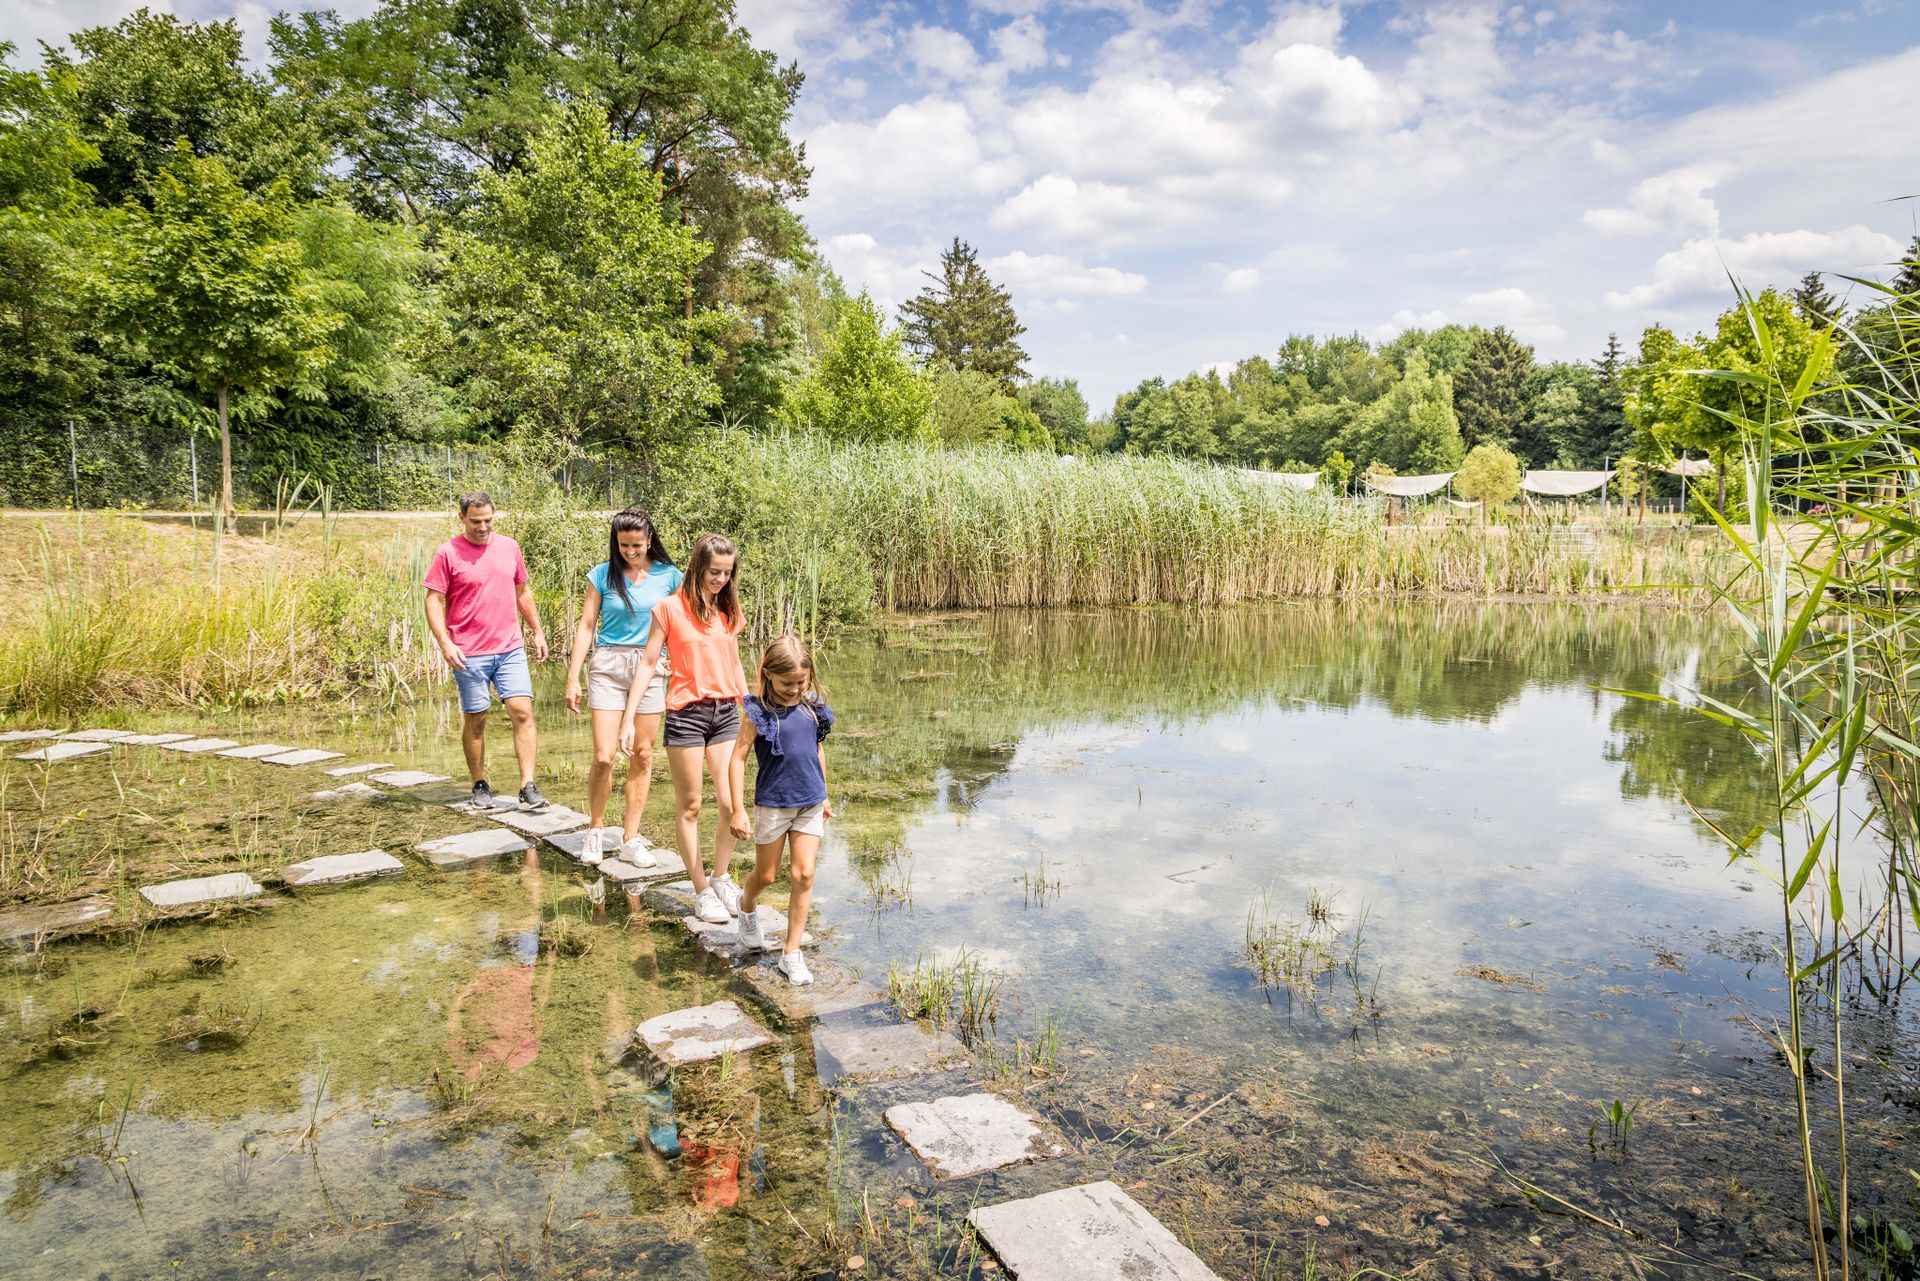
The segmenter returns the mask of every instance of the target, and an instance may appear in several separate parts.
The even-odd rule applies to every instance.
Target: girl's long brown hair
[[[737,631],[745,620],[737,597],[738,560],[735,545],[722,534],[707,533],[699,536],[690,555],[688,568],[679,589],[698,621],[705,625],[716,609],[726,617],[729,627]],[[721,590],[710,600],[706,597],[703,585],[705,575],[714,558],[720,556],[735,556],[734,569]]]

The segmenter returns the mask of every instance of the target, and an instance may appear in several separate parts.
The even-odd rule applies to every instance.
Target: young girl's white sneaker
[[[735,916],[739,942],[742,947],[751,950],[766,950],[768,944],[761,924],[759,909],[743,910]]]
[[[603,861],[603,837],[599,830],[590,828],[584,836],[579,860],[586,866],[598,866]]]
[[[732,922],[732,914],[724,905],[719,897],[714,891],[713,882],[709,880],[709,887],[697,895],[694,907],[694,913],[699,919],[712,924],[726,924]]]
[[[645,837],[637,835],[621,845],[616,858],[639,868],[651,868],[656,866],[657,861]]]
[[[813,977],[802,953],[797,950],[783,953],[775,967],[787,977],[792,986],[803,986],[813,983]]]
[[[740,887],[731,879],[730,874],[724,873],[717,877],[710,878],[709,883],[710,887],[718,896],[722,903],[730,913],[737,913],[740,909],[743,893]]]

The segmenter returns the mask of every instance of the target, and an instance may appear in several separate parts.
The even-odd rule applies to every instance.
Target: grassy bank
[[[647,497],[672,551],[683,556],[696,532],[722,529],[741,543],[743,590],[754,635],[859,623],[881,610],[1172,603],[1211,606],[1252,599],[1410,593],[1587,595],[1626,592],[1657,601],[1690,603],[1701,575],[1696,544],[1679,531],[1618,529],[1578,535],[1548,523],[1436,529],[1387,526],[1378,507],[1264,485],[1233,471],[1161,459],[1105,457],[1085,462],[1011,451],[835,445],[812,438],[719,433],[659,469]],[[285,527],[259,521],[244,536],[221,538],[208,527],[88,514],[14,520],[0,571],[0,709],[49,715],[117,705],[240,704],[293,701],[353,691],[400,699],[438,670],[421,614],[419,581],[434,545],[453,531],[454,522],[311,517]],[[585,573],[605,556],[605,521],[548,488],[543,502],[502,511],[500,527],[523,542],[549,632],[558,647],[569,639]]]

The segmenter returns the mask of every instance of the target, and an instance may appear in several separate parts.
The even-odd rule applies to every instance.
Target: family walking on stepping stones
[[[654,747],[662,728],[674,792],[678,854],[696,891],[695,914],[713,924],[735,923],[743,947],[768,949],[757,900],[777,879],[783,852],[789,857],[789,925],[777,967],[796,986],[813,981],[801,949],[824,822],[833,816],[825,779],[824,741],[835,719],[821,695],[807,646],[786,635],[767,645],[750,691],[737,644],[745,623],[736,585],[737,548],[720,533],[697,538],[684,573],[674,564],[647,512],[631,507],[613,516],[606,561],[590,570],[566,680],[566,704],[579,712],[583,664],[594,748],[587,784],[589,824],[580,860],[595,867],[608,858],[652,868],[657,858],[637,827],[648,796]],[[458,501],[462,531],[438,548],[424,577],[428,625],[456,681],[463,715],[461,738],[476,807],[547,808],[535,780],[537,741],[527,644],[541,663],[550,652],[519,544],[493,530],[495,509],[490,495],[474,491]],[[494,693],[508,711],[520,781],[517,801],[496,801],[485,769],[485,727]],[[628,756],[621,841],[613,849],[602,833],[617,754]],[[712,780],[717,812],[712,870],[703,869],[698,836],[703,767]],[[737,839],[755,842],[755,866],[742,886],[729,873]],[[745,760],[751,750],[758,768],[751,820],[744,801]]]

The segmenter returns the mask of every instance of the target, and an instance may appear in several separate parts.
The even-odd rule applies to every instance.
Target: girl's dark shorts
[[[665,715],[665,743],[668,747],[705,746],[738,740],[739,734],[739,703],[733,700],[704,699],[694,702],[678,710],[668,710]]]

